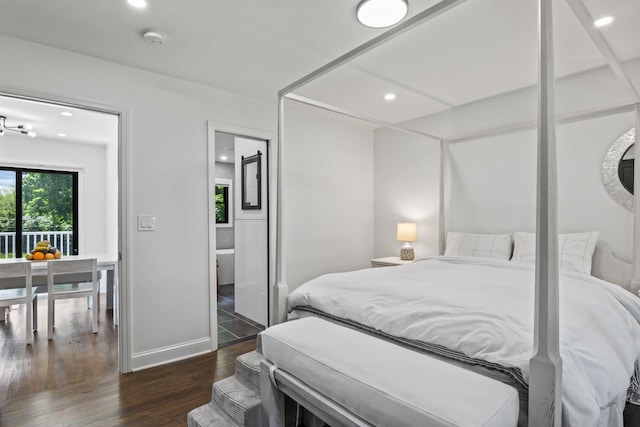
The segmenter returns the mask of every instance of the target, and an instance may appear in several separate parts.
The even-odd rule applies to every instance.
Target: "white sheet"
[[[534,271],[532,265],[514,262],[462,257],[439,257],[419,261],[406,266],[371,269],[321,276],[299,287],[290,294],[287,306],[309,305],[327,313],[372,327],[395,336],[443,345],[471,357],[521,369],[526,380],[532,351],[534,308]],[[629,383],[640,355],[640,300],[624,289],[592,277],[562,270],[560,292],[560,349],[563,362],[563,424],[571,426],[622,426],[622,413]]]

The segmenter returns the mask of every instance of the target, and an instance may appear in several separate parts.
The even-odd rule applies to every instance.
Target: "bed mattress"
[[[287,300],[291,318],[300,317],[312,313],[367,329],[403,343],[413,343],[428,350],[441,347],[452,356],[470,360],[487,369],[494,365],[507,372],[513,381],[522,380],[521,394],[527,390],[529,360],[532,355],[534,307],[534,271],[531,265],[511,262],[459,257],[440,257],[418,261],[406,266],[381,268],[325,275],[306,283],[292,292]],[[628,394],[637,392],[637,362],[640,357],[640,300],[622,288],[583,274],[562,271],[560,286],[560,351],[563,361],[563,426],[623,426],[622,415]]]
[[[518,419],[519,407],[517,391],[510,386],[428,356],[317,318],[307,318],[273,326],[262,333],[263,354],[266,359],[351,411],[374,426],[412,427],[419,426],[442,427],[460,426],[487,427],[514,427]]]

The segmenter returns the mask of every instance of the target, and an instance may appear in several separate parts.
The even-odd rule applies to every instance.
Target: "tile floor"
[[[220,348],[255,338],[258,332],[264,330],[264,326],[257,323],[239,314],[234,311],[235,306],[234,285],[224,285],[219,288],[217,300],[218,318],[218,347]]]

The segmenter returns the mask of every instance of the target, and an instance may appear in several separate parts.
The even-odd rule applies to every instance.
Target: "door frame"
[[[129,284],[131,280],[129,241],[129,226],[127,220],[130,216],[129,195],[129,177],[131,173],[129,163],[130,156],[128,138],[129,132],[129,109],[126,107],[85,98],[69,97],[56,94],[40,92],[14,87],[0,86],[0,95],[32,101],[36,101],[94,111],[118,116],[118,143],[117,147],[118,189],[118,262],[117,271],[118,293],[118,369],[120,373],[128,373],[132,371],[132,362],[130,298],[130,291]]]
[[[208,216],[208,241],[209,297],[210,333],[211,351],[218,350],[217,327],[217,289],[215,264],[216,260],[216,246],[215,201],[215,132],[222,132],[252,139],[265,140],[267,147],[267,198],[268,256],[267,300],[268,308],[268,326],[272,323],[272,306],[273,296],[271,284],[275,282],[275,224],[271,224],[277,216],[275,210],[277,206],[275,192],[277,164],[271,160],[275,156],[276,132],[226,124],[207,120],[207,172]]]

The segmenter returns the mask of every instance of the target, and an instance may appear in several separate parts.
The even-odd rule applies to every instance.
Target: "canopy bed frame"
[[[558,288],[559,276],[558,253],[556,153],[555,129],[557,123],[568,123],[634,111],[636,128],[640,130],[640,95],[616,58],[611,47],[599,32],[592,27],[593,20],[581,0],[565,0],[584,27],[616,76],[631,95],[633,102],[595,110],[582,111],[556,118],[554,100],[554,77],[552,11],[552,0],[538,0],[538,119],[534,122],[519,123],[446,138],[373,119],[294,94],[296,90],[361,55],[465,2],[467,0],[444,0],[323,66],[278,92],[278,134],[276,280],[273,291],[274,300],[274,324],[286,320],[286,302],[288,287],[285,278],[284,216],[283,203],[287,199],[282,179],[284,175],[285,130],[284,101],[288,99],[363,120],[409,134],[440,141],[439,238],[440,254],[444,253],[445,231],[446,168],[449,144],[490,136],[537,128],[537,194],[534,351],[530,361],[529,406],[529,426],[561,426],[562,366],[559,350],[559,329]],[[629,265],[617,260],[608,249],[599,249],[594,258],[594,275],[637,292],[640,287],[640,208],[633,211],[633,264]],[[634,178],[635,187],[640,189],[640,173],[636,168]],[[640,204],[640,192],[636,191],[634,198],[636,207]]]

